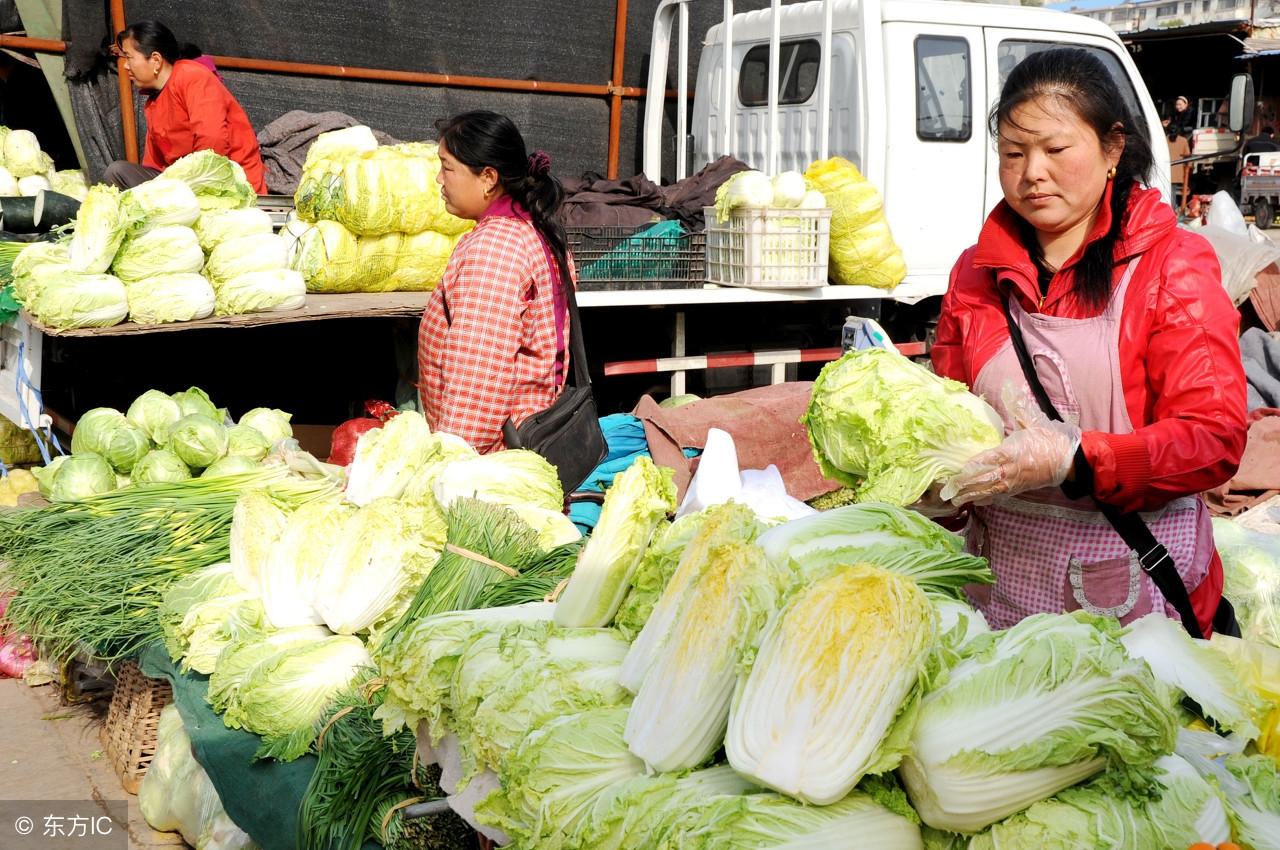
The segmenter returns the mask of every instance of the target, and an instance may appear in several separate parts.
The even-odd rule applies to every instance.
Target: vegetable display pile
[[[0,125],[0,197],[33,196],[42,191],[53,191],[80,200],[84,199],[87,189],[83,173],[78,170],[56,170],[52,158],[41,149],[37,136],[29,130],[16,130]]]
[[[353,292],[416,291],[433,289],[440,281],[455,243],[474,225],[447,212],[435,180],[441,167],[436,142],[422,142],[379,147],[369,127],[357,126],[320,135],[309,150],[295,198],[296,216],[287,225],[290,267],[301,273],[310,292]]]
[[[205,149],[179,159],[160,176],[123,192],[102,184],[87,190],[67,241],[32,244],[13,261],[14,295],[41,323],[54,328],[104,327],[128,320],[144,324],[188,321],[216,314],[221,316],[301,308],[306,301],[302,275],[288,268],[286,239],[273,234],[269,215],[255,206],[256,196],[237,163]]]

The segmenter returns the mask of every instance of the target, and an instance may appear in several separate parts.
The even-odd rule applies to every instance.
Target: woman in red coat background
[[[1237,341],[1238,317],[1221,283],[1219,263],[1206,239],[1177,227],[1175,213],[1158,191],[1144,186],[1154,170],[1149,139],[1100,60],[1081,49],[1051,49],[1029,56],[1011,74],[989,119],[998,142],[1003,201],[990,213],[977,242],[956,262],[942,307],[933,359],[936,372],[965,383],[1000,411],[1010,432],[1001,446],[976,458],[942,490],[956,504],[972,504],[967,545],[989,559],[997,582],[971,595],[997,629],[1034,613],[1082,609],[1130,620],[1152,610],[1179,617],[1098,506],[1138,513],[1170,553],[1202,632],[1208,633],[1221,599],[1222,567],[1214,547],[1209,512],[1197,494],[1229,480],[1239,463],[1246,437],[1246,386]],[[1037,376],[1063,422],[1041,415],[1012,344],[1010,322],[1024,339]]]
[[[161,22],[142,21],[131,25],[117,35],[116,50],[126,61],[127,72],[137,87],[148,94],[144,109],[147,126],[145,150],[141,166],[119,160],[108,167],[102,181],[125,189],[155,177],[178,158],[199,150],[211,150],[239,163],[257,194],[266,194],[265,174],[256,135],[244,111],[209,64],[196,60],[182,58],[182,50],[174,34]]]

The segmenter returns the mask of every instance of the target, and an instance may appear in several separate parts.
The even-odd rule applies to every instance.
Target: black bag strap
[[[576,297],[576,288],[561,270],[555,269],[564,292],[569,322],[569,337],[567,347],[571,361],[571,369],[565,380],[565,386],[588,387],[591,383]]]
[[[1168,550],[1156,538],[1139,514],[1121,512],[1113,506],[1101,502],[1094,497],[1095,505],[1130,549],[1138,555],[1140,565],[1169,603],[1177,610],[1185,630],[1192,636],[1198,638],[1204,637],[1190,600],[1187,589]],[[1039,406],[1046,416],[1055,421],[1064,421],[1040,381],[1020,330],[1012,317],[1008,293],[1002,293],[1002,305],[1012,343],[1023,373]],[[1078,449],[1075,460],[1076,468],[1092,472],[1083,453]]]

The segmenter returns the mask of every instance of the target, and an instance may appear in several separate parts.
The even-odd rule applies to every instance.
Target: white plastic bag
[[[1212,197],[1209,211],[1206,217],[1206,225],[1220,228],[1242,238],[1247,238],[1248,234],[1246,223],[1243,215],[1230,194],[1225,191],[1220,190]]]
[[[191,743],[175,704],[170,704],[161,711],[157,732],[157,750],[139,789],[139,806],[147,823],[157,831],[180,832],[185,842],[198,850],[258,850],[258,846],[228,817],[208,776],[191,752]]]
[[[776,467],[772,464],[765,470],[740,470],[735,444],[731,435],[717,427],[708,430],[706,442],[695,473],[676,516],[679,517],[733,500],[750,508],[761,518],[782,521],[799,518],[817,512],[812,508],[786,493],[785,483]]]
[[[1238,306],[1245,300],[1256,285],[1256,275],[1268,266],[1280,260],[1280,247],[1253,226],[1241,234],[1213,224],[1213,213],[1217,208],[1216,197],[1210,213],[1210,223],[1194,231],[1205,237],[1213,246],[1222,270],[1222,282],[1234,305]],[[1257,233],[1263,241],[1259,241],[1251,233]]]

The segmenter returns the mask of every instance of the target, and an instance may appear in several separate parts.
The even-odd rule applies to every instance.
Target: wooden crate
[[[120,667],[112,699],[101,734],[105,753],[128,793],[136,794],[143,778],[155,754],[157,745],[157,730],[161,711],[172,699],[172,691],[169,682],[145,677],[134,662],[127,662]]]

